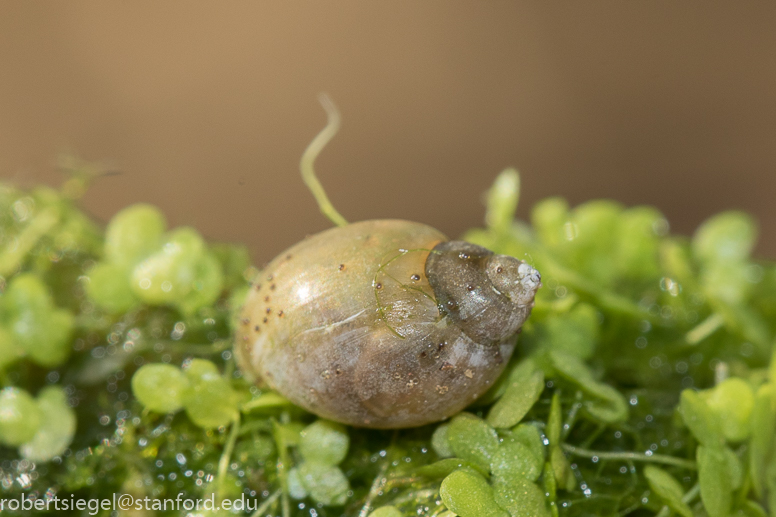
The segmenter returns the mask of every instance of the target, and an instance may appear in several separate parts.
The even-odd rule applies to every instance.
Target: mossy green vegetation
[[[776,264],[751,258],[758,230],[751,216],[727,211],[706,221],[691,238],[671,234],[664,216],[651,207],[626,208],[610,201],[592,201],[573,208],[555,197],[536,204],[529,222],[514,219],[520,181],[515,171],[504,172],[488,195],[487,227],[468,232],[464,239],[531,262],[542,274],[544,285],[508,368],[493,388],[464,412],[442,423],[415,429],[383,431],[357,429],[318,419],[266,388],[247,382],[236,368],[231,350],[236,311],[255,273],[243,246],[207,243],[193,228],[169,228],[158,208],[137,204],[118,213],[103,230],[78,209],[76,199],[88,177],[76,169],[60,191],[40,187],[27,191],[0,184],[0,498],[107,497],[114,493],[153,498],[249,498],[255,506],[246,516],[514,516],[776,516]]]

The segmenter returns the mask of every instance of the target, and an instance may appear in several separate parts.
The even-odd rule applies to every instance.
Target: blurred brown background
[[[315,95],[326,90],[343,111],[343,129],[318,161],[318,173],[335,204],[348,220],[397,217],[426,222],[453,236],[483,221],[482,193],[501,169],[512,164],[523,172],[522,217],[536,200],[562,194],[575,204],[594,197],[611,197],[628,204],[653,203],[666,213],[675,231],[688,233],[707,216],[722,209],[741,208],[753,212],[762,224],[760,253],[776,257],[776,2],[474,2],[437,1],[351,2],[162,2],[0,1],[0,176],[25,184],[60,182],[54,159],[64,149],[118,166],[124,174],[100,180],[86,196],[84,206],[103,221],[130,202],[145,201],[161,205],[173,224],[192,224],[211,238],[248,243],[260,264],[305,235],[329,227],[297,175],[302,150],[326,121]]]

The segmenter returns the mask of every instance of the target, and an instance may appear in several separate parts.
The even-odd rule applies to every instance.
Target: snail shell
[[[333,228],[303,240],[273,260],[254,283],[244,307],[235,350],[238,363],[247,378],[263,381],[298,405],[322,417],[360,427],[397,428],[417,426],[441,420],[463,409],[488,389],[502,371],[515,346],[515,335],[530,313],[535,292],[541,286],[539,273],[526,263],[462,241],[448,241],[443,234],[426,225],[398,220],[373,220]]]

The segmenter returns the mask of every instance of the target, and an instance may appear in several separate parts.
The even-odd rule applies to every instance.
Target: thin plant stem
[[[240,423],[240,417],[238,412],[232,424],[225,448],[219,460],[217,475],[217,492],[220,496],[223,492],[223,488],[226,476],[226,472],[228,467],[237,437],[239,433]]]
[[[278,489],[256,509],[256,511],[251,514],[251,517],[261,517],[264,515],[271,505],[275,503],[282,493],[282,489]]]
[[[399,430],[395,430],[393,434],[389,446],[388,445],[386,456],[382,465],[370,488],[370,490],[358,515],[358,517],[366,517],[369,513],[371,509],[372,503],[379,493],[382,488],[389,482],[385,476],[387,471],[393,460],[395,445],[398,439]]]
[[[290,461],[287,448],[287,443],[280,433],[280,425],[277,421],[273,419],[273,434],[278,451],[277,469],[277,473],[281,486],[281,507],[283,517],[290,517],[290,503],[288,493],[288,465]]]
[[[687,342],[692,345],[696,345],[711,335],[724,325],[724,318],[717,313],[714,313],[687,333],[685,336]]]
[[[682,497],[682,501],[688,504],[692,502],[696,498],[700,492],[700,486],[697,481],[696,484]]]
[[[692,470],[697,470],[697,465],[693,461],[666,455],[656,454],[648,455],[643,453],[629,452],[606,452],[594,451],[577,447],[567,444],[562,444],[564,451],[576,456],[591,458],[595,457],[606,460],[633,461],[639,461],[671,465]]]
[[[358,517],[366,517],[372,509],[372,504],[379,492],[385,484],[386,480],[385,475],[390,461],[385,461],[381,467],[370,488],[370,490],[358,515]]]
[[[300,161],[300,168],[303,180],[315,198],[322,213],[337,226],[344,226],[348,224],[342,215],[335,209],[318,179],[314,170],[314,161],[322,150],[337,133],[340,125],[340,115],[338,109],[327,95],[323,93],[319,95],[319,100],[328,117],[327,124],[322,131],[318,133],[305,150]]]

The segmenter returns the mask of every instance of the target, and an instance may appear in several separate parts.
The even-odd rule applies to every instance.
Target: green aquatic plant
[[[468,231],[466,240],[527,261],[541,271],[544,285],[519,340],[518,349],[499,381],[467,410],[442,423],[392,432],[358,429],[318,419],[267,388],[248,382],[235,366],[231,347],[237,309],[256,272],[242,246],[206,243],[194,228],[169,229],[157,208],[137,204],[118,213],[103,231],[77,208],[77,198],[87,177],[75,170],[60,191],[40,187],[29,191],[0,186],[0,499],[64,496],[87,499],[120,494],[161,499],[177,497],[236,499],[243,495],[256,503],[246,516],[507,516],[776,515],[776,264],[751,258],[757,232],[753,219],[742,212],[725,212],[706,221],[691,238],[670,234],[667,220],[652,207],[627,208],[610,201],[592,201],[573,208],[555,197],[535,205],[529,222],[514,219],[520,180],[513,170],[500,175],[489,195],[485,228]],[[154,512],[174,516],[185,511]]]

